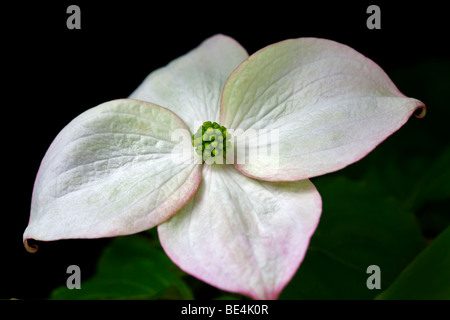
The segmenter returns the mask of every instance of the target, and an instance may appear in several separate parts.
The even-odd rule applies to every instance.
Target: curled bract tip
[[[420,119],[425,117],[425,116],[427,112],[426,106],[424,105],[422,106],[417,109],[416,110],[414,114],[416,118]]]
[[[28,240],[25,240],[24,243],[25,248],[29,253],[33,253],[37,252],[38,248],[39,247],[35,244],[31,244],[31,246],[28,242]]]

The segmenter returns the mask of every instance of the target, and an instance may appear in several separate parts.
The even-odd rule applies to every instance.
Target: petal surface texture
[[[182,120],[168,110],[146,102],[125,99],[111,101],[90,109],[73,120],[60,132],[51,145],[42,161],[34,186],[29,224],[24,234],[24,241],[30,238],[43,241],[67,238],[93,238],[132,234],[152,227],[166,220],[188,202],[195,192],[201,180],[201,166],[188,161],[174,161],[183,155],[181,149],[177,146],[184,142],[172,141],[171,132],[178,130],[178,134],[184,134],[186,143],[190,144],[190,134]]]
[[[156,70],[150,74],[138,88],[131,94],[130,98],[152,102],[165,107],[177,114],[188,126],[191,132],[195,132],[200,124],[206,121],[219,121],[220,97],[224,85],[232,71],[249,56],[243,47],[233,39],[223,35],[217,35],[205,40],[202,44],[185,55],[174,60],[164,67]]]
[[[221,124],[228,128],[241,129],[247,132],[253,132],[249,139],[247,152],[244,148],[239,148],[238,155],[244,151],[256,156],[245,161],[237,162],[236,167],[246,175],[264,180],[279,181],[299,180],[320,175],[338,170],[362,158],[380,143],[404,124],[417,108],[425,107],[422,102],[404,96],[379,66],[350,47],[328,40],[312,38],[301,38],[281,42],[267,47],[252,55],[233,72],[224,89],[221,105]],[[266,133],[260,133],[261,128],[273,133],[275,138],[271,139]]]
[[[268,182],[255,180],[243,175],[230,165],[204,165],[202,182],[194,198],[179,212],[168,221],[158,226],[158,230],[161,243],[168,256],[183,270],[200,279],[223,290],[244,294],[256,299],[276,299],[283,288],[288,283],[303,259],[311,237],[318,223],[321,212],[321,197],[311,182],[307,180],[292,182]]]

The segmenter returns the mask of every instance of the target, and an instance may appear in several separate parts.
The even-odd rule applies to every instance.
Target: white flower
[[[168,256],[186,272],[221,289],[261,299],[276,299],[298,268],[305,254],[311,237],[318,224],[322,206],[320,195],[308,178],[338,170],[360,159],[405,123],[415,110],[426,107],[420,101],[403,96],[380,67],[351,48],[329,40],[306,38],[284,41],[267,47],[250,56],[235,40],[222,35],[218,35],[204,41],[199,47],[149,75],[139,88],[127,99],[110,101],[84,112],[65,127],[55,139],[43,159],[34,187],[30,220],[24,235],[25,246],[32,251],[27,239],[47,241],[68,238],[96,238],[132,234],[157,226],[161,243]],[[184,143],[192,144],[191,136],[204,121],[214,121],[229,129],[248,131],[276,130],[278,136],[277,153],[259,155],[257,151],[263,139],[256,138],[249,142],[248,151],[254,156],[250,162],[230,164],[200,164],[189,161],[171,161],[177,142],[171,139],[172,132],[182,129]]]

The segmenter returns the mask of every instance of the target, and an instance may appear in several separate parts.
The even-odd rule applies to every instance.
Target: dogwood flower
[[[250,56],[235,40],[223,35],[216,35],[203,42],[200,46],[162,68],[151,73],[129,98],[107,102],[84,112],[67,125],[57,136],[43,158],[34,186],[29,224],[23,236],[25,246],[30,252],[38,249],[28,243],[29,239],[44,241],[72,238],[94,238],[126,235],[140,232],[157,226],[161,244],[168,256],[184,271],[220,289],[243,294],[256,299],[276,299],[297,270],[305,255],[310,239],[318,224],[322,209],[321,197],[309,178],[338,170],[362,158],[390,135],[401,127],[417,109],[426,110],[423,103],[403,95],[379,66],[348,46],[324,39],[304,38],[283,41],[264,48]],[[243,148],[236,150],[233,162],[208,163],[205,149],[218,159],[227,153],[228,132],[238,130],[255,132]],[[203,161],[189,161],[181,149],[175,146],[181,144],[197,152]],[[273,144],[262,138],[267,130],[276,132],[277,141]],[[252,155],[252,161],[235,161],[242,151]],[[257,150],[263,146],[275,152],[261,153]],[[177,131],[181,132],[175,141],[172,134]],[[174,155],[186,161],[173,161]]]

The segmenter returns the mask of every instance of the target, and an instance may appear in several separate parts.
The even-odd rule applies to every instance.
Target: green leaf
[[[160,247],[151,242],[145,237],[141,235],[123,237],[115,238],[103,253],[98,262],[96,274],[91,278],[81,283],[81,290],[74,289],[70,290],[65,286],[59,287],[52,292],[50,299],[155,299],[159,298],[170,299],[194,299],[190,290],[180,277],[181,272],[169,259]]]
[[[374,189],[381,194],[389,195],[394,197],[402,203],[410,210],[415,213],[420,222],[423,234],[432,239],[450,225],[450,217],[448,210],[450,195],[450,144],[447,147],[440,150],[434,158],[426,154],[420,155],[417,154],[404,158],[393,152],[389,152],[381,146],[379,152],[375,152],[366,159],[366,163],[365,172],[363,176],[365,181]],[[397,149],[401,149],[400,145]]]
[[[401,203],[392,197],[386,197],[375,192],[368,186],[362,182],[356,182],[340,177],[336,178],[322,177],[314,181],[323,199],[323,213],[317,230],[311,240],[310,247],[302,264],[291,282],[282,293],[281,298],[288,299],[373,299],[380,291],[375,289],[371,290],[367,288],[366,281],[371,274],[367,274],[367,268],[371,265],[378,265],[381,270],[381,289],[387,288],[395,279],[398,275],[425,246],[425,241],[421,234],[420,229],[412,213],[407,210]]]
[[[450,299],[450,226],[445,231],[440,234],[427,248],[423,250],[411,264],[406,268],[389,288],[376,297],[379,299],[395,299],[399,300],[414,299]]]
[[[426,155],[416,155],[405,158],[382,148],[377,152],[369,156],[370,162],[364,177],[366,181],[381,192],[393,195],[414,211],[418,211],[426,202],[444,200],[450,198],[450,144],[434,157]]]
[[[450,198],[450,145],[448,145],[436,159],[430,163],[425,164],[423,171],[423,174],[414,187],[410,201],[413,207],[418,207],[428,200],[441,200]]]

